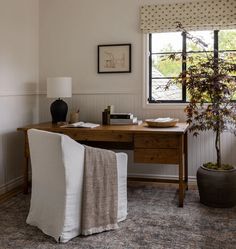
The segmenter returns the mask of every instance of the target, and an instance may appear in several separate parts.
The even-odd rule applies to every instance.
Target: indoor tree
[[[207,45],[202,39],[193,36],[183,28],[179,22],[177,27],[186,34],[187,38],[193,43],[202,48],[204,52],[204,56],[194,55],[186,57],[186,54],[183,55],[189,65],[186,70],[181,73],[177,79],[169,81],[167,88],[171,84],[182,84],[186,86],[187,95],[189,99],[189,103],[185,109],[187,116],[187,122],[190,126],[190,132],[191,130],[196,137],[199,131],[213,130],[215,135],[215,146],[217,158],[217,162],[204,164],[204,167],[216,169],[231,169],[233,166],[222,164],[221,159],[221,135],[223,131],[228,130],[235,132],[236,124],[236,102],[233,101],[236,100],[236,57],[233,53],[221,58],[217,57],[214,50],[212,54],[206,51]],[[174,61],[179,59],[177,54],[171,54],[168,58]]]

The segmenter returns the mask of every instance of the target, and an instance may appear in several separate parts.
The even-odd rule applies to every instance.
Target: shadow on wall
[[[2,134],[1,144],[2,150],[2,160],[1,165],[2,163],[1,171],[3,174],[1,178],[1,185],[5,185],[4,190],[7,191],[12,188],[14,184],[17,184],[17,182],[22,175],[23,171],[24,155],[24,139],[23,132],[21,135],[19,132],[15,131],[16,132],[6,133]]]

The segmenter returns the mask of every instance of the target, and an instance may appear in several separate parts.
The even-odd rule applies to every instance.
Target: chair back
[[[41,227],[46,233],[50,234],[54,233],[54,237],[60,236],[60,231],[65,227],[76,226],[72,223],[80,223],[80,217],[78,214],[81,208],[82,190],[84,163],[84,147],[66,135],[33,129],[28,130],[28,135],[32,173],[32,190],[30,211],[27,220],[27,222],[32,224],[31,218],[36,216],[41,217],[41,224],[35,224]],[[72,216],[76,214],[76,219],[71,223],[65,224],[63,217]]]

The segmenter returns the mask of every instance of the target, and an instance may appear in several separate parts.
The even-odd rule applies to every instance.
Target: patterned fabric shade
[[[144,33],[161,32],[166,32],[177,31],[177,22],[180,22],[184,28],[190,31],[203,30],[233,29],[236,28],[236,0],[206,0],[202,1],[198,1],[183,3],[167,4],[153,5],[145,5],[141,7],[141,29]]]

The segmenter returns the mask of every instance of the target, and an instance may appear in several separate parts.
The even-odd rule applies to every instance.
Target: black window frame
[[[213,50],[201,51],[187,51],[187,37],[186,32],[182,32],[182,51],[180,52],[152,52],[152,33],[149,33],[149,49],[148,47],[149,56],[148,60],[149,64],[149,86],[148,99],[148,103],[188,103],[187,99],[186,98],[186,88],[183,84],[182,89],[182,100],[155,100],[152,96],[152,80],[155,79],[166,79],[177,78],[175,77],[152,77],[152,61],[153,55],[165,55],[173,53],[177,54],[181,54],[182,58],[182,72],[186,71],[187,67],[186,59],[188,54],[198,53],[198,54],[207,52],[212,53],[213,53],[216,63],[220,53],[229,52],[236,52],[236,50],[219,50],[219,34],[220,30],[214,30],[213,33],[214,34],[213,39]],[[184,78],[183,76],[183,80],[184,82]]]

